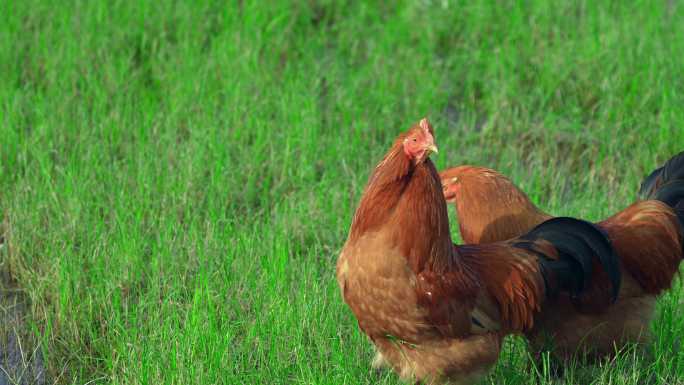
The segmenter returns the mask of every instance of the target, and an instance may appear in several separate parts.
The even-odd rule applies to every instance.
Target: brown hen
[[[472,384],[497,361],[502,337],[507,334],[528,331],[534,327],[535,315],[550,302],[563,296],[577,302],[590,280],[594,262],[610,273],[613,286],[608,291],[616,294],[620,284],[618,261],[606,236],[590,223],[570,218],[559,218],[543,223],[518,239],[487,245],[454,246],[451,242],[447,211],[438,174],[428,155],[436,150],[433,130],[426,118],[399,136],[372,173],[353,219],[349,235],[337,262],[337,277],[342,296],[356,317],[359,327],[370,339],[378,351],[375,363],[385,362],[404,378],[430,383]]]
[[[527,333],[533,349],[538,352],[549,348],[560,360],[570,360],[577,353],[595,358],[610,356],[630,343],[646,343],[650,337],[648,325],[653,315],[656,296],[670,287],[682,259],[682,208],[684,200],[684,152],[674,157],[662,167],[656,170],[644,181],[640,194],[645,200],[639,201],[596,225],[607,233],[621,261],[623,281],[616,303],[609,307],[598,301],[585,300],[582,307],[572,306],[569,299],[561,298],[552,306],[546,307],[538,317],[534,328]],[[536,207],[508,178],[491,169],[473,166],[460,166],[440,172],[446,200],[455,204],[461,235],[466,243],[486,243],[506,240],[520,235],[552,217]],[[604,274],[599,273],[594,280],[594,286],[606,285]]]

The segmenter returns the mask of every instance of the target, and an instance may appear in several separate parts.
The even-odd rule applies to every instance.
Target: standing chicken
[[[437,171],[428,157],[436,149],[431,125],[424,119],[398,137],[371,175],[353,219],[349,235],[337,263],[337,277],[342,296],[356,317],[359,327],[371,339],[378,351],[377,361],[384,361],[404,378],[434,383],[472,384],[497,361],[502,336],[527,331],[534,327],[535,315],[551,301],[567,293],[571,301],[579,302],[591,280],[594,263],[609,273],[612,284],[607,296],[616,295],[620,284],[619,263],[606,236],[591,223],[570,218],[556,218],[541,224],[517,239],[488,245],[454,246],[450,237],[447,209]]]
[[[656,170],[644,181],[640,193],[645,200],[639,201],[597,225],[608,235],[621,261],[623,280],[618,299],[613,306],[606,308],[597,304],[586,306],[581,310],[560,298],[552,312],[542,312],[535,326],[527,335],[533,348],[538,352],[545,348],[550,339],[555,358],[569,360],[577,351],[597,358],[613,354],[628,343],[646,343],[649,339],[649,323],[653,315],[657,295],[669,288],[683,256],[682,243],[684,212],[684,153],[680,153]],[[520,235],[552,217],[535,207],[524,193],[502,174],[487,168],[471,166],[461,166],[445,170],[440,174],[446,200],[455,204],[462,237],[466,243],[486,243],[506,240]],[[602,274],[596,276],[595,285],[601,285]]]

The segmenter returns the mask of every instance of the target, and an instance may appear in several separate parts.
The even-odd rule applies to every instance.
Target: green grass
[[[400,131],[427,114],[434,123],[440,154],[434,158],[439,167],[468,163],[491,166],[509,175],[549,212],[596,220],[621,209],[634,199],[641,177],[684,146],[684,39],[684,8],[675,1],[594,2],[498,1],[416,1],[388,6],[357,2],[228,2],[162,2],[76,1],[55,5],[45,1],[0,1],[0,74],[0,202],[6,246],[0,254],[0,265],[30,302],[24,327],[26,338],[44,354],[50,382],[137,384],[280,383],[324,384],[399,383],[396,375],[370,371],[371,349],[340,297],[334,275],[335,262],[368,173]],[[627,351],[609,366],[572,368],[559,383],[628,384],[684,382],[682,283],[678,279],[674,290],[660,300],[653,328],[657,338],[646,350]],[[521,341],[511,339],[487,384],[550,383],[542,368],[531,370]]]

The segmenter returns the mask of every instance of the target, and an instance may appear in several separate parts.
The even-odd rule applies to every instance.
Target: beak
[[[436,154],[438,153],[438,151],[437,147],[433,144],[432,144],[427,147],[427,150]]]

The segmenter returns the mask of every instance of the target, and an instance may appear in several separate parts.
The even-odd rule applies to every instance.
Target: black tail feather
[[[640,199],[648,199],[650,194],[655,188],[655,187],[663,169],[663,167],[660,167],[651,172],[642,182],[639,190],[638,195]]]
[[[546,221],[537,226],[529,232],[520,238],[525,241],[516,243],[516,247],[524,248],[533,251],[542,257],[540,263],[549,295],[553,296],[559,290],[568,290],[574,298],[579,296],[592,280],[593,261],[596,257],[611,281],[612,290],[611,294],[614,302],[617,298],[621,283],[621,276],[620,263],[608,237],[599,227],[587,221],[566,217],[558,217]],[[543,255],[538,248],[535,248],[533,242],[538,240],[544,240],[552,244],[559,253],[560,258],[556,260]],[[555,285],[548,282],[551,271],[556,280]]]
[[[684,229],[684,178],[679,180],[673,180],[659,187],[656,192],[652,195],[651,199],[658,200],[673,208],[682,228]]]
[[[684,179],[684,151],[683,151],[673,157],[664,164],[662,174],[664,182],[675,180],[680,180]]]
[[[643,181],[640,187],[639,196],[642,199],[654,199],[654,196],[659,188],[665,184],[675,180],[684,180],[684,151],[671,158],[660,167],[650,173]]]
[[[683,230],[684,228],[684,151],[671,158],[660,167],[647,176],[642,183],[639,192],[640,199],[651,199],[658,200],[673,208]]]

